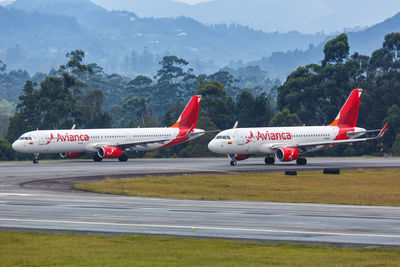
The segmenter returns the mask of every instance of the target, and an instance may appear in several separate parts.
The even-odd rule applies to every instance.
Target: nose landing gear
[[[33,163],[36,164],[40,163],[39,162],[39,153],[34,153]]]

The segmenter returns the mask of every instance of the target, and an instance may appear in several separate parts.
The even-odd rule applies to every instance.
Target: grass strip
[[[400,261],[400,250],[396,249],[336,248],[325,246],[310,246],[286,244],[268,244],[222,240],[163,237],[133,236],[112,236],[63,234],[27,233],[0,231],[0,266],[150,266],[252,266],[269,265],[294,266],[398,266]]]
[[[210,175],[191,175],[117,179],[108,179],[78,184],[74,186],[75,189],[102,193],[149,197],[162,197],[192,199],[229,200],[245,200],[291,202],[375,205],[400,206],[400,170],[360,170],[356,171],[345,171],[338,175],[325,175],[320,172],[308,172],[300,173],[296,176],[287,176],[282,173],[243,174],[225,175],[214,174]]]

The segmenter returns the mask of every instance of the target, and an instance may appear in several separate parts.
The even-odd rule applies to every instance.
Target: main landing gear
[[[296,162],[298,166],[299,165],[306,165],[307,164],[307,160],[305,158],[299,157],[301,158],[297,158]]]
[[[96,162],[101,162],[102,160],[102,158],[97,154],[96,153],[93,157],[93,160]]]
[[[265,164],[269,165],[273,165],[275,162],[275,158],[273,157],[266,157],[264,161],[265,161]]]
[[[39,153],[34,153],[34,157],[33,162],[34,164],[38,164],[39,162]]]
[[[230,163],[231,166],[236,166],[237,164],[236,160],[231,160]]]
[[[119,157],[119,161],[122,162],[126,162],[128,159],[128,157],[125,153],[123,154]]]

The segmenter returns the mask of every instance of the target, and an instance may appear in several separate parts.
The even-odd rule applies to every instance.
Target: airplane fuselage
[[[353,138],[363,135],[367,130],[357,127],[341,128],[333,126],[303,126],[301,127],[273,127],[251,128],[237,128],[226,130],[221,132],[210,142],[208,146],[211,151],[222,154],[246,154],[250,155],[259,154],[273,154],[276,150],[275,146],[289,146],[297,147],[297,144],[315,142],[323,142],[328,141],[349,139],[350,135]],[[331,146],[317,145],[309,148],[306,152],[315,151],[330,147]]]
[[[164,127],[166,128],[148,128],[92,129],[56,130],[41,130],[28,132],[22,135],[18,140],[13,143],[13,149],[19,152],[28,153],[53,153],[74,152],[78,153],[97,152],[99,147],[113,146],[122,147],[126,144],[143,142],[143,145],[136,145],[133,147],[126,146],[126,150],[146,151],[153,150],[185,142],[194,138],[190,136],[185,137],[182,129]],[[204,130],[194,128],[193,133],[200,133]],[[152,143],[153,139],[156,142]]]

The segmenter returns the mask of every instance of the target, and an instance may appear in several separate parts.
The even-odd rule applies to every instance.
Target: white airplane
[[[235,166],[238,161],[246,159],[253,155],[259,154],[264,155],[275,155],[275,157],[269,156],[265,157],[265,164],[270,165],[275,164],[275,158],[281,161],[286,162],[296,160],[298,165],[305,165],[308,161],[302,156],[306,153],[326,149],[333,146],[341,144],[348,144],[381,138],[386,130],[388,123],[380,130],[367,130],[356,126],[362,89],[354,89],[348,98],[334,121],[328,126],[277,127],[243,128],[237,128],[237,124],[231,129],[220,132],[214,139],[209,142],[208,147],[210,151],[221,154],[227,154],[230,161],[230,165]],[[357,138],[369,132],[379,132],[376,137],[368,138]]]
[[[100,161],[104,158],[119,158],[119,161],[127,161],[128,157],[124,152],[129,150],[144,151],[155,150],[173,146],[193,139],[203,135],[206,131],[196,128],[200,104],[201,96],[195,95],[191,99],[175,124],[170,127],[147,128],[93,129],[75,129],[75,125],[69,130],[38,130],[25,133],[17,140],[12,144],[12,148],[16,151],[24,153],[33,153],[34,156],[33,163],[38,163],[39,154],[52,153],[60,153],[62,158],[72,158],[79,157],[86,153],[96,153],[93,157],[94,161]]]

